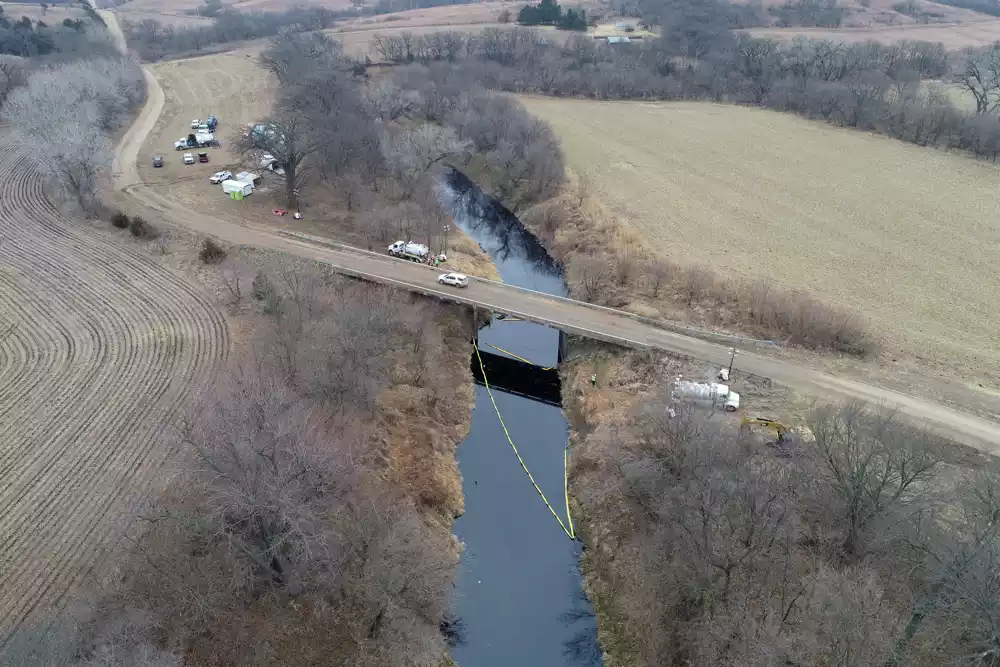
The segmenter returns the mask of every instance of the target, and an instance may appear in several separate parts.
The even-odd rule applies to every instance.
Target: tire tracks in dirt
[[[171,452],[164,446],[163,432],[191,390],[206,382],[228,353],[228,334],[224,318],[207,295],[141,253],[119,243],[94,237],[85,227],[66,218],[44,196],[42,178],[32,162],[29,149],[6,135],[0,137],[0,266],[0,318],[15,328],[0,345],[0,423],[3,427],[0,454],[0,642],[9,631],[58,604],[107,554],[116,518],[129,497],[150,487]]]

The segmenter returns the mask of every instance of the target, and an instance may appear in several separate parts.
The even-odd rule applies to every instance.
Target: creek
[[[581,588],[580,543],[569,539],[546,507],[517,460],[485,387],[477,384],[470,430],[457,452],[465,499],[465,513],[455,521],[454,532],[465,547],[459,564],[452,610],[458,621],[458,637],[451,654],[460,667],[573,667],[601,665],[592,608]],[[490,254],[504,283],[561,296],[567,294],[560,267],[519,220],[454,169],[446,178],[442,198],[458,226]],[[529,471],[564,522],[564,451],[570,430],[562,408],[493,389],[496,406]],[[544,368],[558,366],[559,331],[535,323],[495,319],[478,334],[482,350],[499,354],[498,347]]]

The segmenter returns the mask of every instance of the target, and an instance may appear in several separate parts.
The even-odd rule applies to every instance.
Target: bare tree
[[[427,180],[431,175],[431,168],[448,159],[463,153],[467,148],[454,131],[450,128],[429,124],[421,124],[416,126],[382,133],[382,151],[389,169],[400,186],[401,199],[410,199],[422,185],[427,185]]]
[[[668,281],[674,270],[671,264],[666,260],[662,258],[654,258],[648,262],[646,267],[647,285],[648,283],[653,298],[657,298],[663,285]]]
[[[819,510],[833,519],[841,537],[840,550],[847,561],[856,561],[874,546],[874,529],[883,531],[879,538],[886,541],[892,534],[888,529],[904,520],[906,511],[925,506],[931,493],[927,483],[934,477],[940,458],[932,449],[933,439],[928,433],[907,427],[897,421],[893,413],[884,411],[870,412],[861,405],[849,404],[838,408],[820,410],[811,419],[810,426],[815,436],[824,481],[832,493],[829,500],[834,506]]]
[[[981,53],[970,53],[962,69],[954,75],[954,81],[972,95],[976,103],[976,112],[980,114],[993,113],[1000,105],[1000,48],[994,47],[989,50]]]
[[[609,262],[605,258],[580,256],[575,258],[568,268],[569,281],[579,292],[581,298],[586,301],[594,302],[599,300],[603,297],[610,286],[610,278],[611,274]]]
[[[342,48],[341,43],[320,32],[304,32],[285,28],[271,42],[269,46],[260,56],[261,64],[276,77],[282,86],[293,84],[305,71],[315,69],[329,69],[341,66]]]
[[[237,154],[258,162],[265,153],[274,157],[276,167],[282,169],[285,183],[285,199],[287,207],[292,210],[298,210],[299,191],[308,181],[310,170],[308,160],[320,147],[320,140],[311,130],[311,122],[293,108],[279,106],[274,114],[263,126],[255,131],[239,134],[233,142],[233,151]]]
[[[710,270],[703,266],[699,265],[693,265],[684,270],[682,285],[683,291],[688,307],[692,306],[695,301],[701,299],[712,284],[714,277]]]
[[[22,65],[13,59],[5,59],[0,56],[0,107],[2,107],[13,90],[26,82],[26,74]]]

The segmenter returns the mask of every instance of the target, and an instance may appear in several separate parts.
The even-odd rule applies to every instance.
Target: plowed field
[[[224,319],[205,294],[125,244],[98,239],[84,226],[61,215],[47,200],[29,151],[0,135],[0,321],[14,330],[0,345],[0,557],[0,646],[11,629],[57,602],[105,557],[115,520],[129,496],[156,481],[167,452],[158,437],[191,389],[207,378],[228,352],[228,336]]]

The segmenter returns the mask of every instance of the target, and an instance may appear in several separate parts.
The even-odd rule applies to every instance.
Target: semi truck
[[[218,142],[212,133],[199,131],[199,132],[190,134],[178,140],[175,144],[175,150],[181,151],[196,148],[203,148],[207,147],[218,146]]]
[[[430,254],[430,250],[428,246],[422,244],[404,241],[400,240],[388,246],[388,252],[391,256],[407,259],[413,261],[426,261]]]

